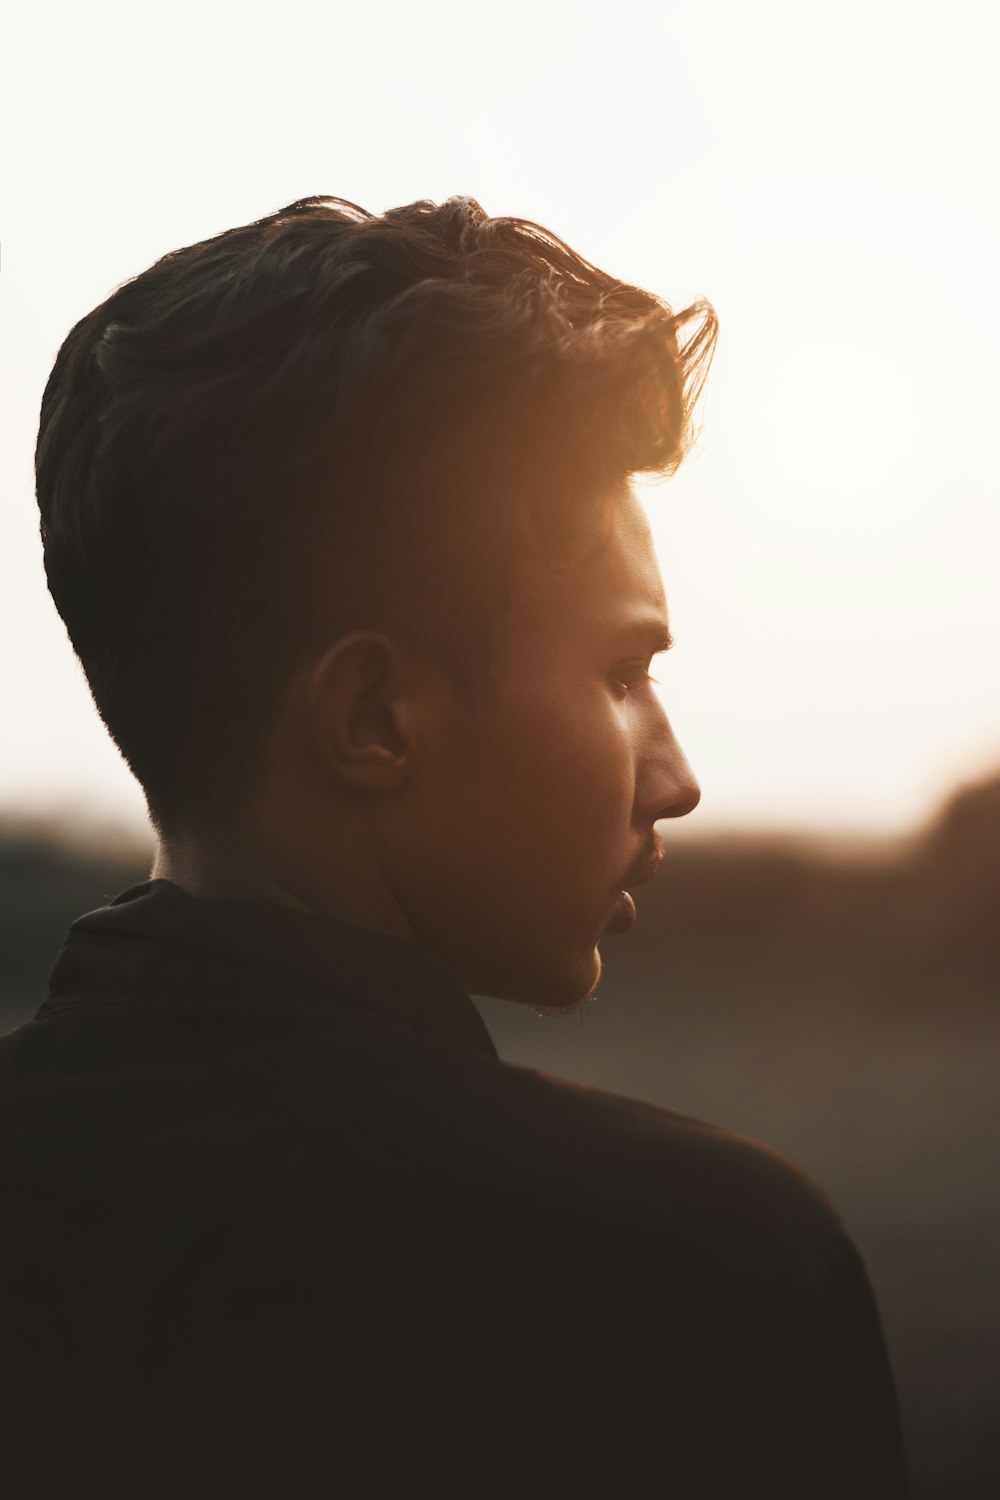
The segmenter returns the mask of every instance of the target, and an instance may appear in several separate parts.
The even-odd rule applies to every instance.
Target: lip
[[[664,857],[662,845],[657,841],[653,848],[647,850],[627,871],[621,888],[614,897],[612,910],[604,931],[610,934],[618,934],[630,930],[637,920],[635,904],[627,888],[648,883],[655,878]]]
[[[658,872],[664,857],[663,845],[658,840],[652,848],[646,850],[643,854],[628,870],[622,883],[622,888],[626,890],[634,886],[648,883],[653,880]]]
[[[614,935],[628,931],[634,924],[637,918],[635,904],[630,894],[624,890],[619,891],[604,929],[607,934]]]

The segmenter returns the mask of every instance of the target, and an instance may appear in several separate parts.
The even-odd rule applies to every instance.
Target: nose
[[[654,822],[663,819],[683,817],[695,809],[701,799],[701,788],[664,712],[656,734],[649,744],[648,752],[640,769],[637,786],[639,809],[644,821]]]

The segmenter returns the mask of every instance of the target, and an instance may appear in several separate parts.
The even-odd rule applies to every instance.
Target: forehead
[[[601,531],[557,557],[533,556],[525,559],[512,613],[515,629],[551,635],[574,634],[587,640],[657,621],[667,633],[667,607],[662,580],[645,512],[629,486],[609,501],[608,517]]]

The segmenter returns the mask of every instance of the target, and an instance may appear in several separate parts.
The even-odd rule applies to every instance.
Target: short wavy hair
[[[239,815],[259,774],[269,728],[292,670],[346,629],[394,626],[413,649],[431,650],[471,685],[489,679],[491,633],[528,523],[557,546],[614,487],[636,472],[671,472],[682,458],[716,334],[715,314],[701,301],[675,314],[662,300],[597,269],[546,229],[521,219],[490,216],[470,197],[415,203],[376,216],[343,199],[315,197],[170,254],[122,286],[74,327],[61,348],[44,393],[35,462],[47,581],[106,725],[145,792],[153,821],[164,833],[195,821],[218,823]]]

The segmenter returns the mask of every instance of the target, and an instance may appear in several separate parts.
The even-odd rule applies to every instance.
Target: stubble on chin
[[[596,999],[602,976],[602,969],[599,954],[597,973],[589,990],[582,997],[560,1003],[545,1003],[533,1002],[532,1009],[541,1018],[562,1017],[578,1011],[582,1014]]]

